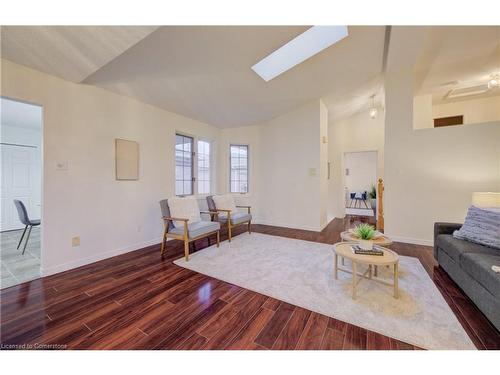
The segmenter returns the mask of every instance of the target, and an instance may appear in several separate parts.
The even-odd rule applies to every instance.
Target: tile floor
[[[24,255],[22,255],[22,249],[24,245],[25,236],[19,250],[17,248],[18,243],[23,231],[24,230],[9,231],[0,233],[0,258],[1,274],[0,287],[1,289],[27,281],[29,281],[40,277],[40,251],[41,247],[40,238],[40,227],[33,227],[27,248]]]

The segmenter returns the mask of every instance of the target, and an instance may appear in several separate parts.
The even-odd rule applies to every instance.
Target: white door
[[[21,200],[27,208],[28,214],[31,219],[40,219],[41,213],[41,167],[40,150],[36,147],[30,147],[1,144],[1,188],[0,192],[1,204],[1,208],[0,231],[19,229],[25,227],[19,220],[17,211],[13,202],[14,199]]]

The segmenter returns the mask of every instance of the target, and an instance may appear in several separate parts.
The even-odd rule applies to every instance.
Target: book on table
[[[351,248],[353,252],[354,253],[360,255],[368,255],[383,256],[384,253],[383,253],[382,249],[377,246],[374,246],[372,250],[365,250],[360,248],[359,245],[352,245]]]

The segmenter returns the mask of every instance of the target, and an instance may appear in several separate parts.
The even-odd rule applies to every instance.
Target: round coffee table
[[[334,275],[335,279],[338,279],[338,270],[352,274],[352,298],[356,299],[356,288],[358,283],[364,278],[370,280],[376,281],[383,284],[388,285],[393,287],[393,295],[396,300],[399,296],[398,285],[398,270],[399,256],[393,251],[386,248],[381,248],[384,254],[382,256],[355,254],[350,246],[357,245],[357,242],[342,242],[334,244]],[[393,284],[378,278],[378,266],[393,266]],[[339,267],[338,260],[338,256],[350,260],[352,265],[352,270]],[[362,274],[357,272],[358,264],[363,264],[368,266],[367,270]]]
[[[392,244],[393,242],[388,236],[384,235],[380,235],[380,236],[372,240],[374,244],[382,246],[388,246]],[[353,233],[349,231],[343,231],[345,232],[341,232],[340,236],[343,241],[352,242],[358,242],[359,238]]]

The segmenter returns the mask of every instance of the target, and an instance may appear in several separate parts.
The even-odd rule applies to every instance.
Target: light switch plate
[[[316,168],[309,168],[309,175],[312,176],[316,176],[317,172]]]

